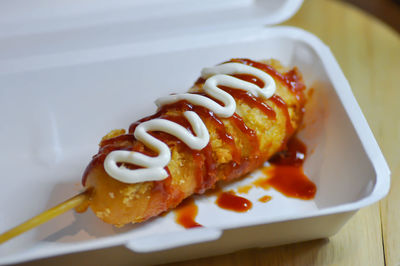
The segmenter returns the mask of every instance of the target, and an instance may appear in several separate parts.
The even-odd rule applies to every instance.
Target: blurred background
[[[398,32],[400,32],[400,0],[341,0],[342,2],[346,2],[354,6],[356,6],[370,14],[378,18],[390,26]]]

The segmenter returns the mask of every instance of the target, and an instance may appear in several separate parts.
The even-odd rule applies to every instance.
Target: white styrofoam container
[[[231,252],[242,248],[270,246],[332,236],[359,209],[379,200],[387,194],[390,184],[389,169],[343,74],[329,49],[315,36],[298,28],[277,26],[261,28],[261,24],[275,24],[289,17],[300,5],[302,1],[224,1],[225,7],[206,1],[196,9],[186,1],[172,0],[181,7],[154,11],[154,7],[162,5],[162,1],[153,0],[148,3],[119,1],[113,7],[106,1],[101,1],[97,10],[93,10],[91,5],[78,9],[65,1],[65,7],[56,9],[54,1],[41,1],[46,4],[44,9],[17,8],[11,4],[7,11],[15,15],[0,16],[0,64],[0,145],[3,151],[0,155],[0,168],[3,174],[0,189],[0,231],[3,231],[77,193],[80,189],[80,176],[92,155],[96,153],[98,140],[111,129],[126,127],[134,121],[155,111],[153,101],[161,95],[186,91],[197,78],[201,69],[235,57],[245,57],[257,60],[275,58],[289,66],[298,66],[303,74],[307,86],[314,88],[314,95],[308,104],[304,129],[299,133],[310,153],[304,166],[307,176],[316,183],[318,190],[314,201],[305,201],[287,198],[273,190],[252,189],[247,196],[255,206],[243,215],[219,209],[214,203],[215,196],[196,196],[196,202],[199,207],[198,221],[204,228],[187,230],[174,223],[174,212],[147,222],[118,229],[99,221],[91,211],[81,214],[69,212],[0,246],[0,264],[14,263],[51,256],[110,247],[114,248],[71,255],[97,265],[128,261],[139,264],[158,263]],[[251,177],[229,185],[226,190],[248,183],[258,176],[257,172]],[[267,204],[258,203],[257,199],[266,193],[274,198]],[[148,34],[152,27],[165,23],[157,35]],[[237,15],[241,10],[243,21],[232,22],[231,14]],[[225,19],[231,19],[231,25],[217,22],[216,14]],[[281,18],[265,15],[266,10],[274,10]],[[134,26],[135,38],[129,40],[130,26]],[[194,23],[187,25],[179,23],[188,19]],[[134,19],[129,16],[129,11],[136,10]],[[53,8],[55,12],[48,12],[45,8]]]

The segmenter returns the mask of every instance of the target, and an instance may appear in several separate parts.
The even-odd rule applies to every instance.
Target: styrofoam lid
[[[57,53],[66,51],[96,48],[157,39],[164,39],[174,36],[195,32],[199,33],[227,29],[278,24],[293,16],[302,4],[302,0],[186,0],[117,0],[113,1],[105,0],[95,0],[78,1],[60,0],[56,1],[50,0],[5,0],[0,3],[0,60],[6,60],[35,55]]]

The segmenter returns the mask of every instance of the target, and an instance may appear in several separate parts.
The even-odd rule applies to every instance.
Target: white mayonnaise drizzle
[[[148,132],[155,131],[165,132],[178,138],[192,149],[197,150],[203,149],[208,143],[210,138],[209,133],[204,123],[198,115],[192,111],[185,111],[184,115],[191,125],[195,135],[177,123],[164,119],[153,119],[142,123],[137,126],[134,133],[135,138],[143,143],[149,148],[159,154],[154,157],[145,155],[139,152],[123,151],[113,151],[108,154],[104,162],[104,167],[107,173],[115,179],[125,183],[137,183],[147,181],[156,181],[165,179],[168,175],[167,171],[164,169],[171,160],[171,152],[169,148],[166,144],[149,134]],[[276,87],[275,83],[272,77],[263,71],[251,66],[239,63],[227,63],[209,68],[204,68],[201,73],[202,78],[206,79],[203,89],[206,94],[222,102],[222,105],[207,97],[201,95],[186,93],[166,96],[161,98],[156,101],[156,105],[160,107],[180,101],[185,100],[192,104],[204,107],[210,110],[220,117],[226,118],[232,116],[236,109],[236,103],[234,98],[228,93],[217,87],[220,86],[226,86],[235,89],[239,89],[247,91],[257,97],[261,97],[265,99],[270,97],[275,93]],[[235,74],[247,74],[252,75],[263,81],[265,87],[261,88],[254,84],[232,76]],[[117,163],[127,163],[143,167],[139,169],[127,169],[124,165],[118,166]]]

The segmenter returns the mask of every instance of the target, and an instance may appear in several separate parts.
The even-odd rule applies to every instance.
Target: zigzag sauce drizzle
[[[125,183],[137,183],[147,181],[156,181],[165,179],[169,175],[165,169],[171,159],[171,152],[168,146],[163,142],[152,136],[147,132],[156,131],[165,132],[178,138],[192,149],[197,150],[201,150],[209,143],[210,137],[207,128],[197,113],[190,111],[185,111],[184,115],[191,125],[195,135],[191,134],[188,130],[176,123],[165,119],[156,118],[142,123],[137,126],[134,132],[135,138],[143,143],[159,155],[155,157],[148,156],[138,152],[124,151],[120,150],[109,153],[104,162],[104,167],[107,173],[115,179]],[[203,89],[206,94],[218,100],[224,104],[222,105],[207,97],[201,95],[186,93],[166,96],[161,98],[156,101],[156,105],[160,107],[180,101],[185,100],[192,104],[204,107],[212,111],[218,116],[222,118],[227,118],[232,116],[236,109],[236,103],[234,98],[228,93],[217,87],[222,86],[244,90],[257,97],[267,99],[275,93],[276,87],[274,79],[269,75],[263,71],[251,66],[238,63],[226,63],[210,68],[204,68],[201,74],[202,78],[206,79]],[[265,84],[263,88],[251,83],[229,75],[246,74],[255,76]],[[118,163],[128,163],[143,167],[138,169],[128,169],[122,165],[118,167]]]

